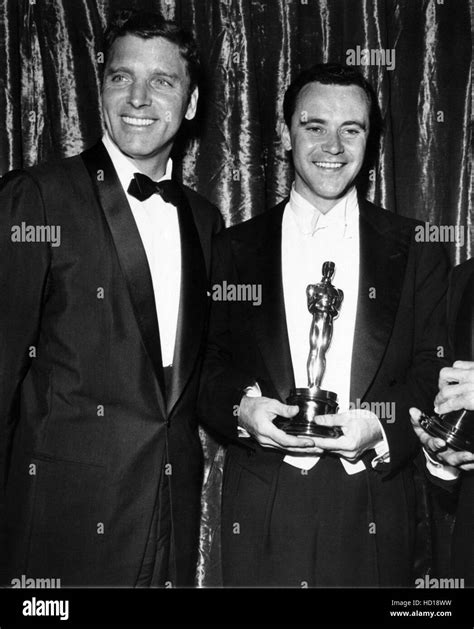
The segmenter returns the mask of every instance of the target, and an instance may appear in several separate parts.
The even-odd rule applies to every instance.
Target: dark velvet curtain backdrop
[[[472,210],[470,193],[471,41],[469,0],[14,0],[0,0],[0,173],[51,158],[76,154],[99,138],[102,130],[99,100],[103,43],[102,31],[114,10],[131,7],[157,10],[194,31],[200,45],[207,78],[201,97],[205,102],[184,159],[178,161],[184,181],[218,205],[229,226],[249,218],[286,197],[292,178],[290,163],[278,140],[283,91],[299,70],[320,61],[347,61],[347,50],[378,49],[395,51],[395,68],[374,65],[361,68],[376,90],[385,124],[378,160],[369,182],[367,197],[391,211],[439,224],[464,227],[464,243],[449,243],[453,263],[472,256]],[[207,460],[200,562],[198,580],[201,585],[218,582],[218,548],[216,526],[219,507],[218,492],[224,452],[203,434]]]

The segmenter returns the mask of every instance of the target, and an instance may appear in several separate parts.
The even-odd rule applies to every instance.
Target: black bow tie
[[[180,198],[180,189],[178,184],[172,180],[167,180],[156,182],[151,179],[147,176],[141,173],[134,173],[134,178],[132,179],[127,191],[131,195],[143,202],[154,194],[159,194],[166,203],[170,203],[177,206]]]

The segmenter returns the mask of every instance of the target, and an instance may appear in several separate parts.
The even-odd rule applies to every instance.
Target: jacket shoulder
[[[193,211],[195,219],[200,223],[211,226],[213,232],[220,231],[224,225],[222,216],[217,207],[200,194],[182,183],[182,188],[187,199]]]
[[[465,284],[467,284],[471,276],[474,275],[474,257],[473,257],[454,267],[451,274],[450,282],[453,287],[457,289],[459,288],[463,288]]]
[[[430,237],[430,225],[425,221],[411,218],[388,211],[367,201],[359,202],[361,216],[371,223],[381,235],[394,242],[407,253],[411,252],[417,264],[422,260],[428,260],[430,264],[437,263],[445,265],[448,270],[450,266],[448,250],[444,241]]]
[[[78,169],[83,167],[80,155],[76,155],[68,158],[60,158],[44,162],[37,165],[12,170],[4,174],[0,180],[2,185],[12,181],[19,182],[24,181],[33,182],[40,187],[49,183],[56,186],[61,179],[65,177],[69,177]]]
[[[235,225],[227,229],[226,233],[229,238],[233,240],[254,240],[261,237],[275,229],[281,229],[281,223],[284,210],[289,199],[286,199],[275,206],[241,223]]]
[[[399,228],[401,230],[413,230],[416,226],[425,225],[423,221],[404,216],[387,210],[368,201],[359,199],[359,204],[361,215],[370,219],[378,223],[382,226],[393,229]]]
[[[474,258],[471,258],[466,261],[454,267],[451,271],[449,282],[448,304],[449,302],[450,323],[454,325],[456,311],[471,279],[474,275]]]

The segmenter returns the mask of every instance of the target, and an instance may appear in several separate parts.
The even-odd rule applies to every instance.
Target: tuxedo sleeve
[[[42,306],[50,263],[50,249],[45,237],[37,237],[46,230],[34,230],[35,226],[44,228],[47,224],[43,201],[39,188],[30,174],[22,171],[11,171],[0,180],[0,455],[0,518],[2,514],[8,469],[10,448],[19,413],[19,397],[21,384],[35,355]]]
[[[413,309],[412,359],[403,382],[391,383],[383,393],[381,399],[394,401],[395,417],[383,420],[383,424],[389,445],[390,463],[382,466],[381,471],[385,474],[391,473],[402,467],[419,449],[420,445],[410,421],[409,407],[417,407],[429,413],[433,412],[433,404],[438,388],[439,369],[450,364],[451,360],[448,343],[446,311],[446,297],[448,282],[449,262],[446,250],[438,243],[414,243],[412,245],[412,267],[409,272],[410,281],[414,286],[406,292],[411,296],[408,308]]]
[[[235,268],[232,260],[231,245],[226,229],[215,238],[212,255],[211,290],[212,303],[211,307],[208,338],[203,367],[198,405],[198,413],[201,422],[214,433],[226,441],[233,441],[250,447],[249,440],[238,438],[237,412],[243,393],[243,389],[255,382],[254,374],[244,372],[236,368],[233,359],[232,315],[230,302],[217,299],[218,292],[216,288],[237,283]]]

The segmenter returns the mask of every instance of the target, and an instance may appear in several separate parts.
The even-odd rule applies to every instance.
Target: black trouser
[[[375,586],[379,584],[376,539],[377,526],[373,521],[372,498],[366,470],[354,475],[348,475],[337,457],[325,456],[307,473],[284,462],[272,483],[236,462],[230,461],[225,477],[223,501],[222,551],[224,586],[313,587]]]

